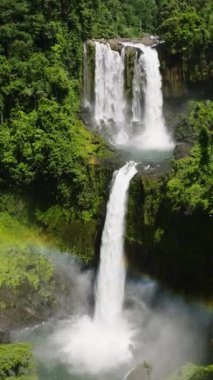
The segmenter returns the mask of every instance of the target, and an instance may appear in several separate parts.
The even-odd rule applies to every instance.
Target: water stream
[[[163,114],[163,99],[161,87],[161,83],[162,81],[159,69],[160,64],[157,51],[150,47],[140,44],[136,46],[142,51],[138,59],[138,63],[135,68],[136,72],[140,73],[136,75],[139,85],[141,82],[141,77],[144,72],[145,82],[143,88],[139,87],[139,96],[133,96],[133,108],[136,108],[135,101],[137,105],[137,97],[142,98],[141,91],[144,91],[144,110],[142,119],[138,121],[143,123],[144,129],[132,137],[131,145],[139,147],[142,150],[169,150],[174,146],[171,137],[168,132]],[[135,84],[136,88],[137,84]]]
[[[87,380],[122,380],[127,372],[145,360],[153,365],[153,380],[160,380],[179,366],[190,360],[202,360],[203,351],[206,343],[204,331],[208,323],[208,318],[199,307],[189,306],[182,300],[164,294],[157,283],[150,280],[130,280],[126,282],[126,271],[124,253],[125,218],[129,185],[131,180],[137,172],[135,161],[130,161],[114,173],[111,187],[101,245],[99,269],[94,288],[94,305],[87,305],[84,298],[75,297],[78,308],[70,301],[70,313],[66,319],[58,319],[42,324],[31,330],[25,330],[21,336],[32,341],[35,353],[39,363],[40,380]],[[89,83],[84,83],[85,106],[92,110],[94,123],[100,132],[107,130],[105,134],[116,147],[135,152],[139,159],[141,152],[152,156],[166,155],[175,147],[163,117],[163,102],[158,54],[156,50],[141,44],[130,43],[124,44],[120,52],[112,50],[109,44],[96,42],[95,58],[94,105],[91,104]],[[125,53],[127,46],[134,46],[135,50],[132,96],[131,104],[129,104],[125,94]],[[87,273],[73,270],[72,277],[82,277],[70,291],[85,295],[85,299],[89,298],[88,288],[92,287],[92,278],[89,286]],[[84,78],[88,81],[87,51],[85,46],[84,55]],[[78,290],[82,287],[84,292]]]
[[[112,186],[108,203],[105,225],[103,231],[101,249],[99,271],[97,279],[95,295],[95,309],[94,314],[75,315],[65,320],[57,322],[53,332],[49,337],[45,354],[42,349],[42,356],[38,353],[40,360],[44,357],[51,363],[54,361],[67,367],[69,372],[74,374],[92,376],[106,375],[114,370],[123,366],[127,366],[132,360],[132,354],[131,350],[132,342],[132,333],[130,324],[123,311],[124,292],[126,271],[124,260],[124,246],[125,218],[127,202],[127,197],[130,180],[137,172],[136,163],[132,161],[127,163],[113,174]],[[51,350],[48,348],[51,344]]]
[[[70,293],[74,296],[70,302],[70,315],[63,319],[57,318],[29,329],[24,330],[21,335],[22,339],[31,341],[39,364],[39,380],[124,380],[126,374],[145,360],[153,366],[152,380],[163,380],[167,374],[190,360],[201,361],[205,355],[206,338],[205,331],[209,322],[208,314],[196,306],[188,305],[182,300],[165,293],[160,289],[157,283],[146,278],[125,281],[126,275],[124,256],[124,244],[125,218],[129,183],[137,171],[135,162],[129,162],[114,173],[102,238],[99,269],[95,287],[95,305],[94,310],[88,302],[92,285],[92,279],[87,272],[82,272],[70,258],[62,265],[64,259],[61,253],[57,268],[63,278],[63,268],[71,271],[72,283],[70,287]]]
[[[131,179],[137,172],[135,162],[129,162],[114,173],[112,189],[107,207],[107,211],[101,246],[99,272],[97,281],[96,294],[95,317],[95,321],[100,322],[108,323],[111,325],[115,323],[120,323],[120,319],[122,318],[122,312],[124,295],[125,277],[126,271],[124,259],[124,245],[125,219],[128,187]]]
[[[126,103],[124,93],[124,48],[121,53],[121,54],[111,49],[109,44],[96,43],[95,66],[95,96],[94,119],[100,130],[104,126],[111,128],[110,134],[113,141],[116,135],[116,141],[121,143],[127,139],[125,128],[120,128],[120,126],[125,124],[125,113]]]
[[[139,43],[128,42],[124,42],[120,52],[112,49],[108,43],[95,42],[95,73],[94,90],[95,96],[94,107],[93,122],[97,129],[104,134],[107,139],[114,145],[119,148],[149,150],[167,151],[174,149],[174,144],[165,122],[163,112],[162,80],[159,68],[160,64],[157,50]],[[132,80],[132,96],[130,100],[126,93],[126,80],[127,74],[125,65],[126,59],[126,49],[131,47],[135,50],[134,66],[133,68],[134,72]]]

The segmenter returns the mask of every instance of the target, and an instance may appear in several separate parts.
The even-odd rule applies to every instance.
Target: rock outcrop
[[[164,41],[160,41],[159,37],[157,36],[146,35],[142,38],[124,38],[104,39],[105,38],[98,39],[94,39],[88,40],[86,44],[91,47],[95,47],[95,42],[98,42],[110,45],[111,49],[120,52],[122,49],[124,44],[127,45],[129,41],[129,43],[141,43],[147,46],[151,46],[154,47],[162,43]]]

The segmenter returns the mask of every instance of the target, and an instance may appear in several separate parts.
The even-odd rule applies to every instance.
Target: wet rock
[[[190,150],[192,146],[192,144],[188,143],[181,143],[177,145],[176,146],[174,150],[174,157],[178,160],[185,157],[189,155]]]
[[[147,380],[147,373],[145,369],[143,364],[141,364],[139,365],[130,372],[127,376],[126,378],[125,376],[125,380]]]
[[[160,41],[158,36],[145,35],[141,38],[136,38],[138,39],[132,38],[122,38],[106,39],[102,38],[100,39],[96,39],[88,40],[87,43],[88,46],[93,47],[95,46],[95,42],[99,42],[105,44],[109,44],[111,47],[111,49],[116,51],[121,52],[124,42],[125,44],[132,43],[141,43],[147,46],[151,46],[155,47],[163,42],[161,41]],[[135,47],[134,50],[136,49]]]
[[[2,328],[0,328],[0,344],[4,344],[9,343],[11,342],[10,338],[10,334],[9,330]]]
[[[116,40],[109,40],[109,44],[110,44],[112,50],[118,51],[120,53],[123,47],[122,43]]]

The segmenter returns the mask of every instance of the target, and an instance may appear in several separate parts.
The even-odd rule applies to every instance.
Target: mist
[[[171,293],[163,291],[157,283],[148,278],[127,278],[125,292],[122,322],[116,326],[100,326],[99,330],[93,323],[95,274],[93,270],[84,270],[70,255],[54,254],[52,258],[57,275],[65,281],[68,291],[58,294],[60,301],[60,309],[56,316],[50,321],[26,330],[22,333],[23,337],[31,340],[37,360],[52,379],[54,373],[61,367],[67,375],[53,377],[57,379],[124,379],[126,373],[145,361],[152,365],[151,379],[156,380],[162,380],[180,366],[190,361],[198,363],[205,359],[207,340],[207,330],[211,316],[200,306],[187,302]]]

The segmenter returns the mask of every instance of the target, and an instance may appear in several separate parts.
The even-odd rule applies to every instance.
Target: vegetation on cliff
[[[33,359],[30,345],[25,343],[19,343],[17,344],[8,344],[0,345],[0,380],[17,380],[15,379],[24,380],[38,380],[35,370],[35,363]]]
[[[193,82],[207,79],[213,75],[212,58],[213,23],[212,14],[212,4],[211,0],[200,0],[182,1],[174,0],[170,1],[166,0],[158,0],[158,26],[157,31],[161,37],[165,40],[165,53],[167,60],[167,65],[171,67],[179,65],[182,71],[183,79]]]
[[[54,0],[47,2],[40,0],[31,1],[25,0],[18,1],[13,0],[7,1],[3,0],[0,5],[0,122],[0,192],[21,194],[18,200],[28,203],[28,221],[38,223],[47,231],[62,239],[65,248],[70,245],[73,252],[87,259],[91,257],[96,236],[97,217],[105,200],[109,175],[97,164],[109,154],[102,140],[85,129],[78,115],[80,103],[83,42],[90,37],[138,36],[142,31],[149,32],[154,31],[156,24],[157,7],[154,0],[139,0],[106,2],[99,0],[95,2],[76,1],[68,2]],[[21,215],[14,204],[13,211],[6,202],[0,211],[7,211],[17,217]]]
[[[69,233],[69,226],[77,222],[79,229],[88,230],[84,226],[91,221],[92,236],[91,240],[93,245],[95,233],[95,222],[104,198],[103,189],[106,189],[107,180],[99,169],[99,162],[110,154],[102,139],[86,130],[78,115],[80,103],[80,84],[82,41],[86,36],[88,8],[79,13],[80,3],[52,1],[47,3],[42,1],[10,1],[1,1],[0,8],[0,124],[0,186],[2,194],[11,193],[20,194],[18,204],[24,200],[28,205],[28,223],[38,222],[48,231],[63,238]],[[20,219],[20,210],[13,201],[13,209],[8,201],[0,206],[1,211],[7,211]],[[83,26],[78,17],[85,17]],[[82,246],[78,251],[86,255]]]
[[[189,156],[180,160],[174,162],[172,178],[168,181],[166,190],[168,199],[170,200],[173,208],[175,210],[182,208],[182,211],[189,214],[197,209],[212,217],[213,213],[213,199],[212,195],[213,189],[213,101],[195,103],[189,116],[183,119],[178,126],[176,134],[182,138],[189,133],[192,141],[194,140],[195,144],[191,151]]]
[[[210,57],[210,42],[212,34],[210,1],[200,2],[194,1],[184,2],[160,0],[102,1],[66,1],[52,0],[48,2],[41,0],[2,0],[0,6],[0,181],[1,196],[0,210],[2,214],[1,223],[7,223],[9,215],[25,224],[37,223],[47,232],[55,235],[63,248],[71,247],[72,251],[87,261],[92,259],[97,238],[97,220],[107,196],[110,173],[100,163],[109,153],[103,141],[97,136],[86,130],[79,117],[81,85],[82,59],[82,42],[89,38],[96,37],[139,36],[141,32],[153,32],[157,30],[166,41],[165,47],[168,53],[178,59],[182,57],[193,65],[196,54],[198,72],[202,63],[207,64]],[[178,213],[190,216],[192,213],[201,212],[208,216],[212,214],[211,184],[212,162],[212,132],[210,128],[212,115],[212,103],[203,105],[197,104],[188,119],[183,120],[178,128],[179,138],[188,131],[190,136],[195,135],[197,142],[189,157],[175,163],[173,174],[166,185],[160,180],[156,180],[153,186],[151,181],[141,184],[145,197],[145,206],[141,210],[147,230],[142,240],[160,242],[165,232],[165,228],[159,224],[152,236],[152,228],[160,214],[162,192],[167,207],[171,208],[173,216]],[[128,234],[130,239],[140,241],[141,221],[133,233]],[[138,215],[134,214],[135,220],[139,220]]]
[[[54,304],[54,294],[53,268],[36,247],[40,247],[40,233],[28,227],[37,224],[47,233],[54,235],[56,244],[65,249],[69,248],[87,262],[93,257],[97,234],[97,219],[108,192],[108,183],[111,173],[99,163],[111,154],[101,139],[87,130],[79,118],[83,43],[88,38],[138,34],[142,27],[152,30],[154,1],[150,0],[151,8],[146,8],[145,1],[139,0],[130,2],[78,1],[67,2],[55,0],[48,2],[41,0],[2,0],[0,4],[0,189],[0,235],[1,239],[0,252],[1,261],[0,278],[1,309],[3,314],[14,307],[29,308],[34,312],[43,306]],[[146,15],[140,17],[138,9],[146,9]]]
[[[209,41],[211,37],[211,27],[208,23],[210,2],[206,0],[203,7],[195,1],[183,6],[174,0],[173,2],[148,0],[149,2],[142,0],[104,2],[100,0],[94,2],[53,0],[49,2],[41,0],[28,1],[2,0],[0,6],[0,124],[0,189],[30,194],[37,202],[34,208],[34,218],[54,234],[65,221],[66,227],[59,234],[65,236],[68,230],[67,226],[78,221],[81,226],[96,219],[104,198],[103,194],[107,181],[96,166],[100,159],[108,155],[103,141],[86,130],[79,119],[79,115],[82,62],[82,42],[89,38],[96,37],[136,36],[143,32],[154,32],[158,21],[160,31],[167,41],[166,47],[173,55],[187,50],[186,57],[192,57],[194,50],[206,60],[209,53]],[[184,21],[176,24],[179,30],[174,29],[171,25],[173,17]],[[192,17],[196,27],[191,28]],[[199,50],[197,43],[206,51]],[[97,175],[99,183],[93,178]],[[187,18],[185,13],[190,14]]]
[[[55,283],[53,266],[47,258],[43,255],[45,245],[48,246],[48,242],[43,238],[38,229],[28,227],[6,212],[1,212],[0,215],[0,311],[0,321],[1,327],[8,327],[10,321],[15,325],[21,323],[25,323],[38,318],[39,320],[42,315],[48,315],[51,308],[54,309],[56,301],[55,292],[56,283]]]
[[[174,160],[172,173],[146,176],[141,177],[131,185],[130,190],[129,208],[127,219],[127,248],[131,262],[138,268],[145,269],[161,278],[164,282],[177,289],[189,293],[196,293],[202,295],[211,296],[212,290],[212,248],[211,233],[213,226],[212,214],[213,206],[213,176],[212,121],[213,117],[212,108],[213,102],[199,102],[194,104],[190,114],[181,121],[177,130],[177,137],[183,138],[183,130],[188,139],[190,130],[190,140],[193,146],[188,157],[178,160]]]
[[[154,32],[158,30],[161,36],[166,39],[165,47],[169,55],[182,59],[191,64],[200,72],[200,67],[208,66],[208,72],[212,69],[208,63],[210,56],[210,41],[212,36],[211,9],[211,0],[183,2],[162,0],[101,1],[66,1],[52,0],[48,2],[41,0],[2,0],[0,6],[0,186],[3,201],[0,203],[0,212],[7,212],[20,220],[23,216],[19,204],[24,201],[26,205],[24,218],[26,223],[39,223],[44,229],[63,241],[63,248],[70,246],[75,253],[87,260],[91,259],[97,234],[97,219],[106,198],[109,175],[99,163],[109,153],[103,141],[98,137],[86,130],[79,118],[82,63],[82,42],[89,38],[98,37],[137,36],[142,32]],[[211,184],[212,162],[212,133],[210,129],[212,109],[211,103],[207,105],[197,105],[189,118],[183,121],[181,129],[197,136],[197,143],[189,157],[174,164],[174,171],[165,188],[157,181],[157,196],[154,202],[151,192],[156,195],[151,183],[146,182],[144,190],[147,195],[144,211],[145,225],[149,226],[148,241],[151,235],[151,227],[158,216],[161,193],[165,191],[165,200],[173,212],[189,214],[193,212],[202,212],[208,216],[212,214]],[[160,241],[165,229],[158,226],[154,234],[154,241]],[[6,202],[8,193],[12,198],[14,193],[18,196],[19,202]],[[5,213],[1,219],[5,221]]]
[[[167,380],[211,380],[213,376],[213,365],[212,365],[205,367],[200,367],[190,363],[186,365],[178,370],[177,373],[169,377]]]

